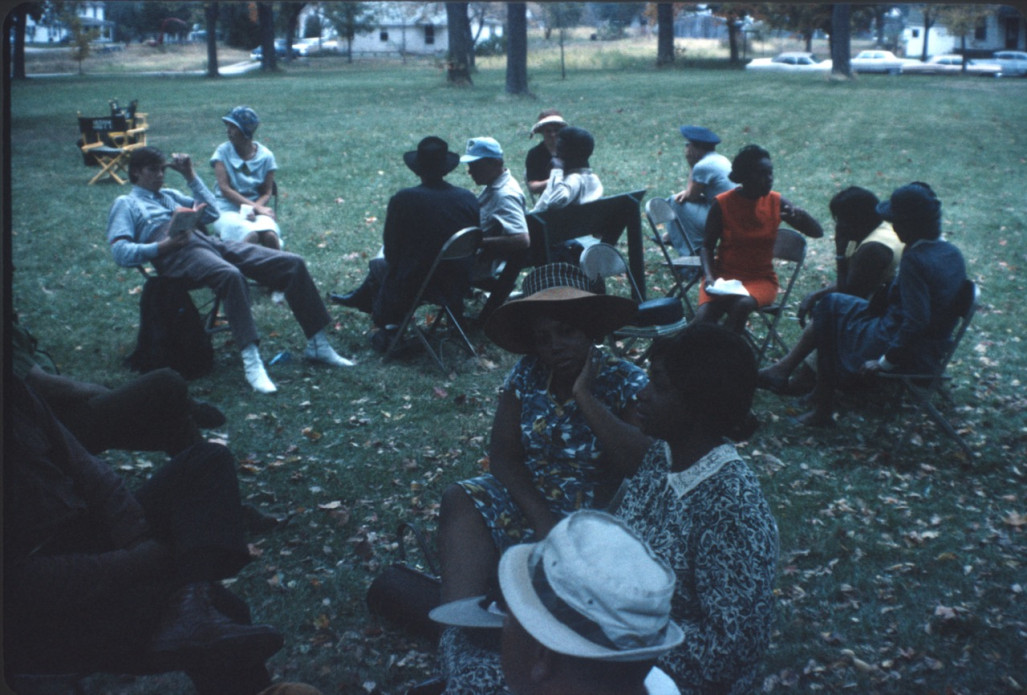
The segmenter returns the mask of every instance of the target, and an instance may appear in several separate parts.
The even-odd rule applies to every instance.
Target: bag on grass
[[[136,349],[126,358],[126,362],[133,370],[145,373],[159,368],[170,367],[187,379],[194,379],[209,373],[213,366],[213,348],[211,339],[182,279],[156,276],[148,278],[144,284],[140,305],[140,323]]]
[[[400,561],[392,564],[373,580],[367,594],[366,600],[370,612],[414,634],[434,640],[438,638],[441,626],[430,619],[428,613],[440,604],[440,593],[441,583],[438,570],[423,532],[410,522],[401,522],[397,531]],[[421,571],[407,561],[404,543],[405,534],[408,530],[412,534],[425,560],[429,572]]]

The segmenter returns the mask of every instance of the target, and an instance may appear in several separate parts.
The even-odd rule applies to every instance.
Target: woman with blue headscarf
[[[275,212],[268,204],[274,188],[274,173],[277,167],[273,152],[252,138],[261,120],[250,106],[236,106],[221,120],[226,124],[228,140],[217,147],[210,161],[215,173],[217,184],[215,195],[221,217],[214,223],[214,229],[221,239],[254,243],[277,250],[282,246]]]

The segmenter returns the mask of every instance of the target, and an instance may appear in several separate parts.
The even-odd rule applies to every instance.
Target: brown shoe
[[[194,582],[184,586],[171,597],[159,624],[153,635],[149,649],[151,655],[164,658],[173,656],[192,657],[200,653],[215,651],[226,656],[234,654],[265,660],[278,651],[283,645],[284,640],[279,632],[269,625],[248,625],[234,622],[215,608],[211,602],[209,584],[205,582]]]

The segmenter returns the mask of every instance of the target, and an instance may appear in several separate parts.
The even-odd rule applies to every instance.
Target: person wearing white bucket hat
[[[540,112],[529,133],[529,138],[540,132],[543,140],[528,152],[525,162],[525,180],[530,192],[533,196],[540,195],[546,188],[552,167],[552,159],[556,154],[556,136],[559,131],[568,124],[557,109],[546,109]]]
[[[680,644],[685,635],[670,618],[676,576],[622,520],[600,511],[583,510],[564,518],[541,542],[510,547],[500,560],[499,581],[507,609],[502,636],[502,667],[509,688],[517,695],[643,695],[659,692],[678,692],[675,686],[666,687],[666,676],[658,671],[646,680],[658,658]]]

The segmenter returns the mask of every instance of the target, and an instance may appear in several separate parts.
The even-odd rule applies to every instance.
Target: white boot
[[[329,343],[323,329],[309,339],[304,355],[306,359],[337,367],[350,367],[356,365],[353,361],[342,357],[336,353]]]
[[[266,371],[258,350],[256,343],[252,343],[241,351],[245,372],[246,379],[256,392],[268,394],[276,392],[277,388],[269,378]]]

